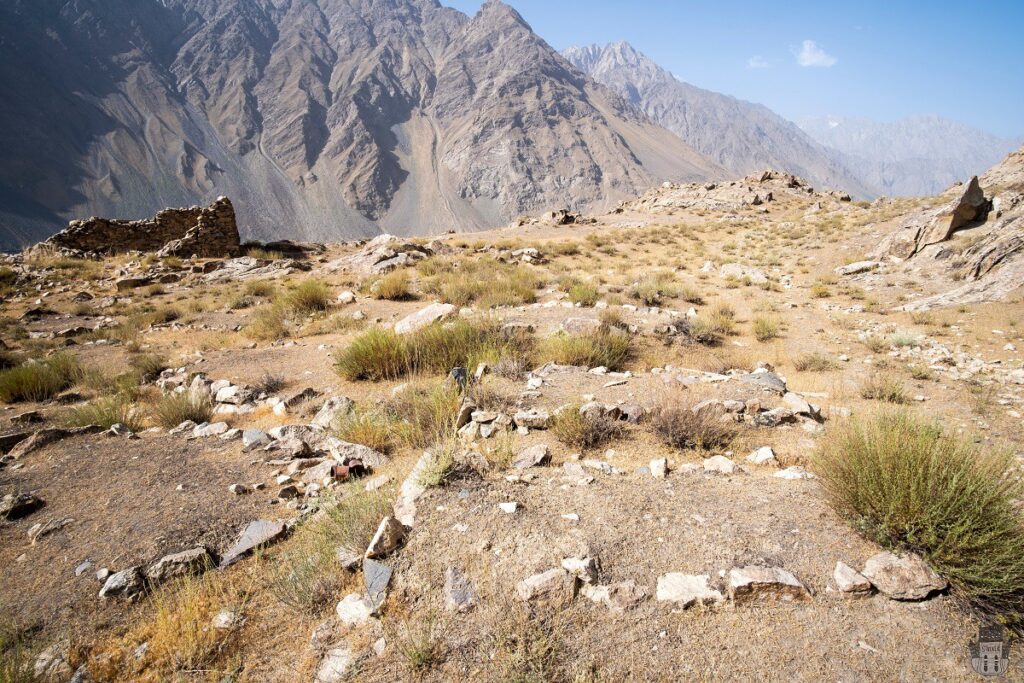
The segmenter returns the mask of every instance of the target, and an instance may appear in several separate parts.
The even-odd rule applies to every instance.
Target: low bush
[[[537,273],[526,266],[505,264],[493,259],[483,259],[475,260],[465,259],[448,264],[448,269],[436,268],[437,272],[423,281],[420,286],[425,292],[436,295],[442,302],[464,307],[476,304],[484,308],[528,304],[536,301],[536,291],[544,282]]]
[[[780,333],[780,324],[776,318],[767,316],[759,316],[753,319],[752,330],[755,337],[759,342],[764,342],[769,341],[778,337]]]
[[[797,371],[804,372],[825,372],[838,369],[839,364],[826,355],[816,352],[812,352],[800,356],[794,360],[794,367]]]
[[[298,314],[306,314],[326,310],[332,303],[331,291],[327,284],[319,280],[309,279],[294,287],[284,296],[283,302],[287,308]]]
[[[598,447],[620,436],[624,430],[622,424],[606,416],[590,416],[581,414],[577,404],[564,409],[556,416],[551,427],[551,431],[560,442],[573,448],[590,449]]]
[[[134,401],[130,396],[116,395],[95,400],[85,405],[72,409],[66,417],[65,422],[69,427],[82,427],[95,425],[108,429],[117,423],[123,425],[133,432],[141,431],[144,427],[144,420]]]
[[[149,382],[157,379],[160,375],[168,366],[167,360],[158,355],[149,353],[143,353],[132,356],[128,363],[137,374],[141,382]]]
[[[909,401],[904,386],[897,378],[883,374],[871,375],[861,387],[861,396],[865,399],[882,401],[895,404],[904,404]]]
[[[652,423],[654,431],[661,441],[670,446],[684,450],[692,449],[702,451],[726,449],[737,436],[738,430],[734,423],[722,420],[721,415],[712,410],[695,411],[688,405],[665,407],[653,417]]]
[[[81,377],[82,372],[77,360],[73,356],[66,354],[58,354],[44,360],[30,362],[0,371],[0,400],[6,403],[23,402],[40,402],[50,399],[71,386]]]
[[[569,299],[573,304],[577,304],[581,306],[591,307],[595,305],[599,299],[599,293],[598,289],[594,284],[587,282],[578,282],[571,287],[568,292]]]
[[[406,335],[399,335],[391,330],[383,328],[373,328],[356,337],[337,357],[334,368],[340,375],[351,380],[393,380],[409,374],[446,374],[454,367],[473,368],[480,360],[495,363],[505,358],[518,359],[529,357],[531,344],[530,338],[504,335],[499,324],[491,321],[458,320],[450,323],[436,323]]]
[[[633,285],[630,291],[631,296],[649,306],[659,305],[668,299],[678,297],[680,289],[672,274],[663,272],[650,275]]]
[[[198,424],[209,421],[213,414],[213,407],[210,398],[205,396],[198,396],[189,391],[168,394],[160,398],[153,407],[152,416],[154,421],[160,426],[168,429],[173,428],[186,421],[190,420]]]
[[[411,282],[408,272],[404,270],[395,270],[369,283],[367,287],[368,293],[374,298],[380,300],[402,301],[414,298],[411,288]]]
[[[250,316],[243,332],[250,338],[259,340],[270,341],[284,338],[289,336],[290,330],[288,323],[287,311],[279,304],[267,304],[256,309]]]
[[[830,429],[814,454],[813,463],[833,507],[869,539],[893,550],[916,552],[951,583],[955,592],[967,601],[1019,629],[1024,621],[1024,521],[1016,503],[1024,497],[1021,472],[1011,452],[983,447],[901,409],[887,408]]]

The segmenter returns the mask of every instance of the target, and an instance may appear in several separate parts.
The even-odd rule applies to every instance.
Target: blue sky
[[[743,0],[706,1],[508,0],[541,36],[557,50],[573,45],[626,40],[686,82],[764,104],[788,118],[834,115],[889,121],[919,113],[939,114],[1002,136],[1024,138],[1024,0],[933,1],[789,2],[785,3]],[[470,15],[479,10],[481,0],[440,0]]]

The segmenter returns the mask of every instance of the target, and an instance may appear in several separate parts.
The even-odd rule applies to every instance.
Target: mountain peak
[[[499,25],[512,25],[532,31],[532,29],[522,16],[511,6],[499,0],[487,0],[481,7],[477,17],[492,24]]]

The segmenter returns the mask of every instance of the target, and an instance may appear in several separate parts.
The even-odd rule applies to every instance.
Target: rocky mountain
[[[804,119],[798,123],[804,131],[820,143],[840,153],[844,164],[880,194],[895,196],[921,196],[938,194],[955,182],[964,181],[994,165],[1022,142],[994,136],[972,127],[933,115],[919,115],[888,123],[878,122],[866,119],[833,117]]]
[[[813,140],[797,126],[763,106],[699,88],[679,80],[625,41],[604,46],[572,47],[562,54],[584,73],[615,90],[663,126],[675,133],[701,153],[737,175],[745,175],[770,167],[803,177],[824,188],[841,189],[863,198],[878,195],[877,188],[863,182],[840,162],[835,155]]]
[[[206,203],[222,193],[233,199],[244,238],[336,239],[380,233],[423,233],[497,225],[520,213],[565,206],[584,209],[633,195],[662,180],[693,180],[724,172],[617,95],[572,68],[507,5],[491,0],[472,18],[432,0],[8,0],[0,8],[0,248],[14,248],[55,233],[68,219],[94,215],[141,218],[166,207]]]

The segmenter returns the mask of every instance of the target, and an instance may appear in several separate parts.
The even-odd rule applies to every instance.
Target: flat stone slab
[[[287,527],[285,523],[280,521],[258,520],[252,522],[244,529],[236,543],[224,553],[219,567],[222,569],[228,567],[247,556],[256,549],[270,544],[279,540],[287,534]]]
[[[810,599],[810,594],[806,587],[791,573],[783,569],[775,567],[749,566],[730,570],[728,576],[728,590],[730,597],[736,605],[780,602],[801,601]]]
[[[684,608],[690,607],[697,604],[712,604],[722,602],[724,598],[721,592],[709,586],[709,575],[689,575],[674,572],[658,577],[656,592],[656,600],[672,602]]]

